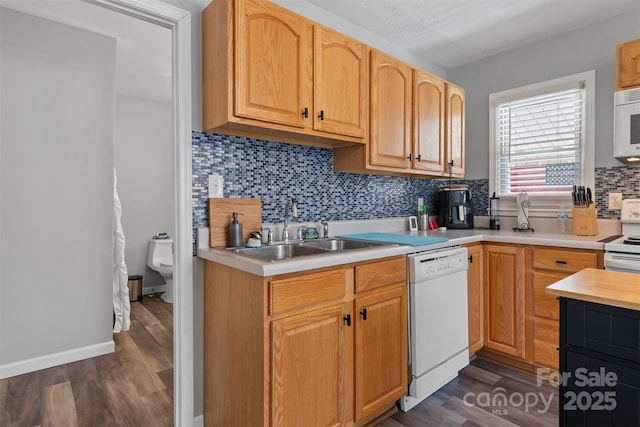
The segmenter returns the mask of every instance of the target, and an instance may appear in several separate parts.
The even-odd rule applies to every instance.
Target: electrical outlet
[[[609,197],[608,208],[610,210],[617,210],[621,209],[622,201],[622,193],[609,193]]]

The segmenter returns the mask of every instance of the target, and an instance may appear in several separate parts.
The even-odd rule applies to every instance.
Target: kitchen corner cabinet
[[[484,277],[483,272],[483,247],[481,243],[466,245],[468,251],[469,261],[467,274],[468,278],[468,323],[469,345],[469,352],[471,355],[483,347],[483,281]]]
[[[640,39],[634,40],[619,44],[616,47],[616,90],[619,91],[640,87]]]
[[[366,139],[368,86],[367,71],[368,59],[367,46],[325,28],[284,8],[264,0],[214,0],[203,12],[203,126],[205,130],[251,137],[274,138],[286,142],[331,146],[338,140],[361,143]]]
[[[525,276],[525,247],[520,245],[498,244],[484,244],[484,347],[524,361],[527,357],[526,349]]]
[[[465,166],[465,99],[464,90],[460,87],[447,82],[446,87],[446,147],[447,151],[446,157],[447,167],[446,171],[448,174],[451,167],[451,175],[460,178],[464,178]]]
[[[204,394],[204,420],[206,426],[240,425],[267,426],[306,425],[346,425],[366,423],[393,407],[396,401],[407,392],[407,325],[406,258],[402,256],[272,277],[261,277],[209,261],[205,261]]]
[[[529,319],[531,334],[532,363],[536,366],[548,367],[558,371],[559,365],[559,356],[558,352],[559,340],[559,304],[556,297],[546,293],[546,287],[564,278],[585,268],[603,268],[603,252],[601,251],[533,246],[529,248],[532,265],[532,279],[528,291],[527,298],[530,302],[529,313]]]

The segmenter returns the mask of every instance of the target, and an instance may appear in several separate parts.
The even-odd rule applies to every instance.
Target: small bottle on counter
[[[243,228],[241,223],[239,223],[237,218],[239,214],[236,212],[232,212],[233,220],[229,225],[229,247],[238,247],[243,245]]]

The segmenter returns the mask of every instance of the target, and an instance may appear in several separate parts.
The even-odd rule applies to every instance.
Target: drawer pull
[[[367,320],[367,309],[365,308],[360,312],[360,316],[361,315],[363,320]]]
[[[352,315],[348,314],[343,318],[347,326],[351,326],[351,316]]]
[[[559,264],[566,265],[567,263],[566,261],[560,260],[556,260],[556,263]]]

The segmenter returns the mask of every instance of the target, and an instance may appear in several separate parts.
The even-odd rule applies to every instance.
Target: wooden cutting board
[[[210,242],[210,247],[222,246],[229,247],[229,235],[228,226],[233,221],[232,212],[238,212],[238,222],[243,225],[243,241],[246,242],[252,231],[260,231],[262,223],[261,214],[261,199],[237,198],[209,198],[209,220]]]

